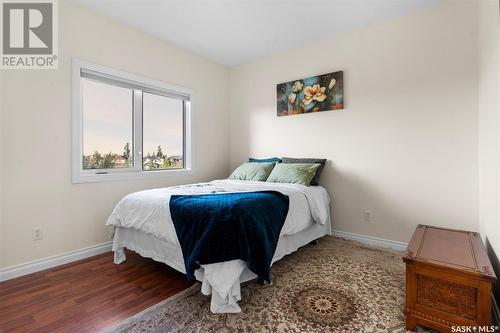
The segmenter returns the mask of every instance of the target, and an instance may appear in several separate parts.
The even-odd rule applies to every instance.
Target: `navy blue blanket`
[[[258,276],[259,280],[270,282],[270,270],[271,262],[275,252],[279,236],[287,215],[289,206],[289,197],[276,191],[260,191],[254,192],[191,195],[172,195],[170,199],[170,210],[177,236],[181,246],[185,264],[186,273],[189,280],[194,280],[194,272],[201,265],[239,259],[246,261],[248,268]]]

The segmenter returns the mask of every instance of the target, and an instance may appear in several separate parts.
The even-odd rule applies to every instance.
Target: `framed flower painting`
[[[278,84],[277,87],[277,116],[284,116],[315,112],[336,110],[343,109],[344,105],[343,98],[343,70],[335,72]]]

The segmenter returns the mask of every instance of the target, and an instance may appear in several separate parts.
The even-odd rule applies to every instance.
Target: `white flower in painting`
[[[292,88],[292,92],[295,93],[300,92],[298,91],[302,90],[303,85],[304,84],[299,81],[296,81],[293,86]]]
[[[294,104],[294,103],[296,99],[296,94],[292,93],[289,95],[288,96],[288,103],[293,104]]]
[[[324,101],[327,97],[325,93],[326,89],[326,87],[320,87],[319,83],[312,86],[306,86],[304,89],[304,98],[303,102],[305,106],[306,105],[310,104],[313,100],[320,102]]]
[[[336,82],[336,81],[335,79],[331,79],[330,83],[329,84],[328,88],[331,89],[335,86]]]

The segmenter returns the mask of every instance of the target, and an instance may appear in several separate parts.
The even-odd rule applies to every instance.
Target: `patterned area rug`
[[[246,283],[242,289],[241,314],[212,314],[209,309],[210,305],[210,298],[200,293],[200,284],[196,284],[184,291],[110,328],[107,332],[309,332],[405,332],[403,308],[405,299],[404,284],[404,265],[399,252],[370,247],[354,242],[328,236],[321,239],[318,245],[309,245],[275,263],[272,268],[272,284],[263,286],[255,282]]]

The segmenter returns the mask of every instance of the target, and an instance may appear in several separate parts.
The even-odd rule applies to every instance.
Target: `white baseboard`
[[[371,236],[356,234],[338,230],[332,230],[333,235],[343,238],[360,242],[366,244],[374,246],[384,247],[389,248],[400,251],[404,251],[407,247],[408,243],[384,239]]]
[[[112,242],[107,242],[105,243],[99,244],[77,250],[72,251],[57,255],[28,262],[0,269],[0,282],[47,269],[76,261],[111,251],[112,247]]]

